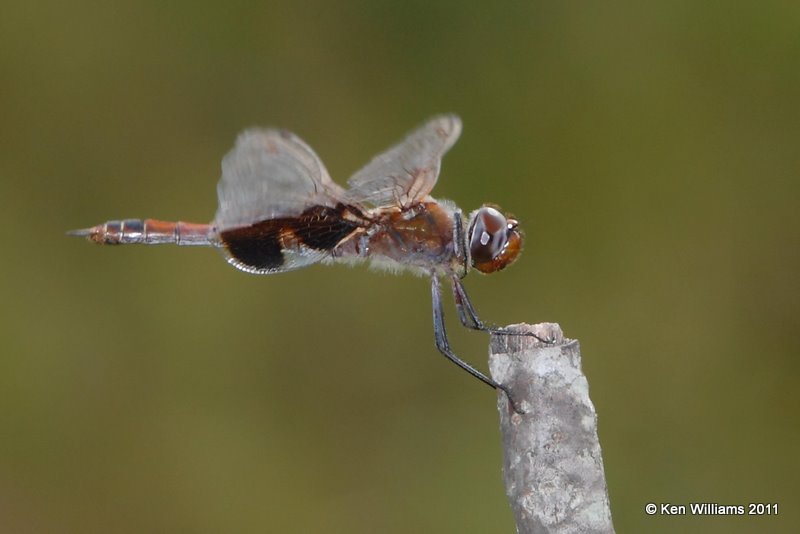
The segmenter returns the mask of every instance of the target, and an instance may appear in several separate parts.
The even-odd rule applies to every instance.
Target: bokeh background
[[[798,528],[799,348],[800,8],[796,2],[655,2],[600,5],[545,2],[93,2],[7,2],[0,18],[0,230],[4,247],[0,267],[0,531],[18,533],[109,532],[512,532],[514,527],[500,477],[501,453],[494,394],[444,360],[434,349],[427,280],[370,273],[364,268],[320,267],[273,277],[250,276],[232,269],[213,250],[170,247],[98,247],[63,236],[65,230],[125,216],[207,221],[214,215],[220,160],[242,128],[270,124],[294,130],[315,148],[338,182],[435,112],[457,112],[466,125],[461,140],[447,156],[435,196],[454,200],[467,211],[491,200],[519,216],[527,233],[527,248],[517,265],[494,277],[470,276],[466,283],[483,318],[497,323],[555,321],[580,342],[600,430],[615,525],[620,532],[796,532]],[[648,517],[646,502],[779,503],[778,517]],[[448,307],[452,342],[462,356],[485,369],[487,340],[482,334],[463,332]]]

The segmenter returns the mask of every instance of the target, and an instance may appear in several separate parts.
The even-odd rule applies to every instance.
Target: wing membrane
[[[387,151],[377,156],[368,164],[350,178],[348,195],[356,202],[370,204],[376,207],[395,205],[406,207],[425,198],[433,188],[438,178],[442,156],[454,145],[460,135],[462,127],[460,119],[452,114],[435,117],[411,133],[401,142]]]
[[[214,221],[218,231],[250,225],[261,221],[294,216],[314,206],[333,207],[345,197],[344,190],[332,181],[322,162],[308,145],[295,135],[285,130],[265,129],[251,129],[240,134],[233,149],[224,157],[222,164],[222,176],[217,186],[219,205]]]

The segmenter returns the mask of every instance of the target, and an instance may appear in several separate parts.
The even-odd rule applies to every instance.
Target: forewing
[[[453,114],[434,117],[422,126],[408,135],[403,141],[387,151],[377,156],[368,164],[349,179],[349,197],[356,202],[370,204],[376,207],[395,205],[406,207],[420,201],[430,193],[437,180],[443,155],[449,150],[459,137],[462,128],[461,120]]]
[[[344,198],[344,190],[331,180],[326,169],[312,149],[297,136],[285,130],[265,129],[251,129],[240,134],[233,149],[222,160],[222,177],[217,186],[219,204],[214,223],[218,231],[249,225],[261,221],[294,216],[313,206],[334,206]]]

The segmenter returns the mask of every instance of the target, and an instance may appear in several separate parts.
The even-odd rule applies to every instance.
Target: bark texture
[[[511,407],[504,393],[499,391],[498,403],[504,460],[504,481],[519,533],[614,533],[597,429],[597,415],[588,394],[588,383],[581,369],[580,347],[577,341],[565,339],[558,324],[545,323],[536,325],[511,325],[508,330],[532,332],[543,338],[555,340],[554,344],[545,344],[530,336],[493,334],[490,346],[490,371],[495,381],[508,387],[522,413],[516,413]]]

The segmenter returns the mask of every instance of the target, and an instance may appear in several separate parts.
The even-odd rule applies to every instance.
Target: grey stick
[[[577,341],[565,339],[558,324],[544,323],[537,325],[512,325],[507,329],[533,332],[542,337],[556,340],[554,344],[546,345],[531,337],[493,333],[490,345],[490,371],[494,380],[509,387],[523,414],[518,414],[511,409],[504,393],[499,392],[498,401],[504,461],[504,482],[519,533],[614,533],[600,446],[597,433],[597,415],[588,393],[588,383],[581,369],[580,347]]]

